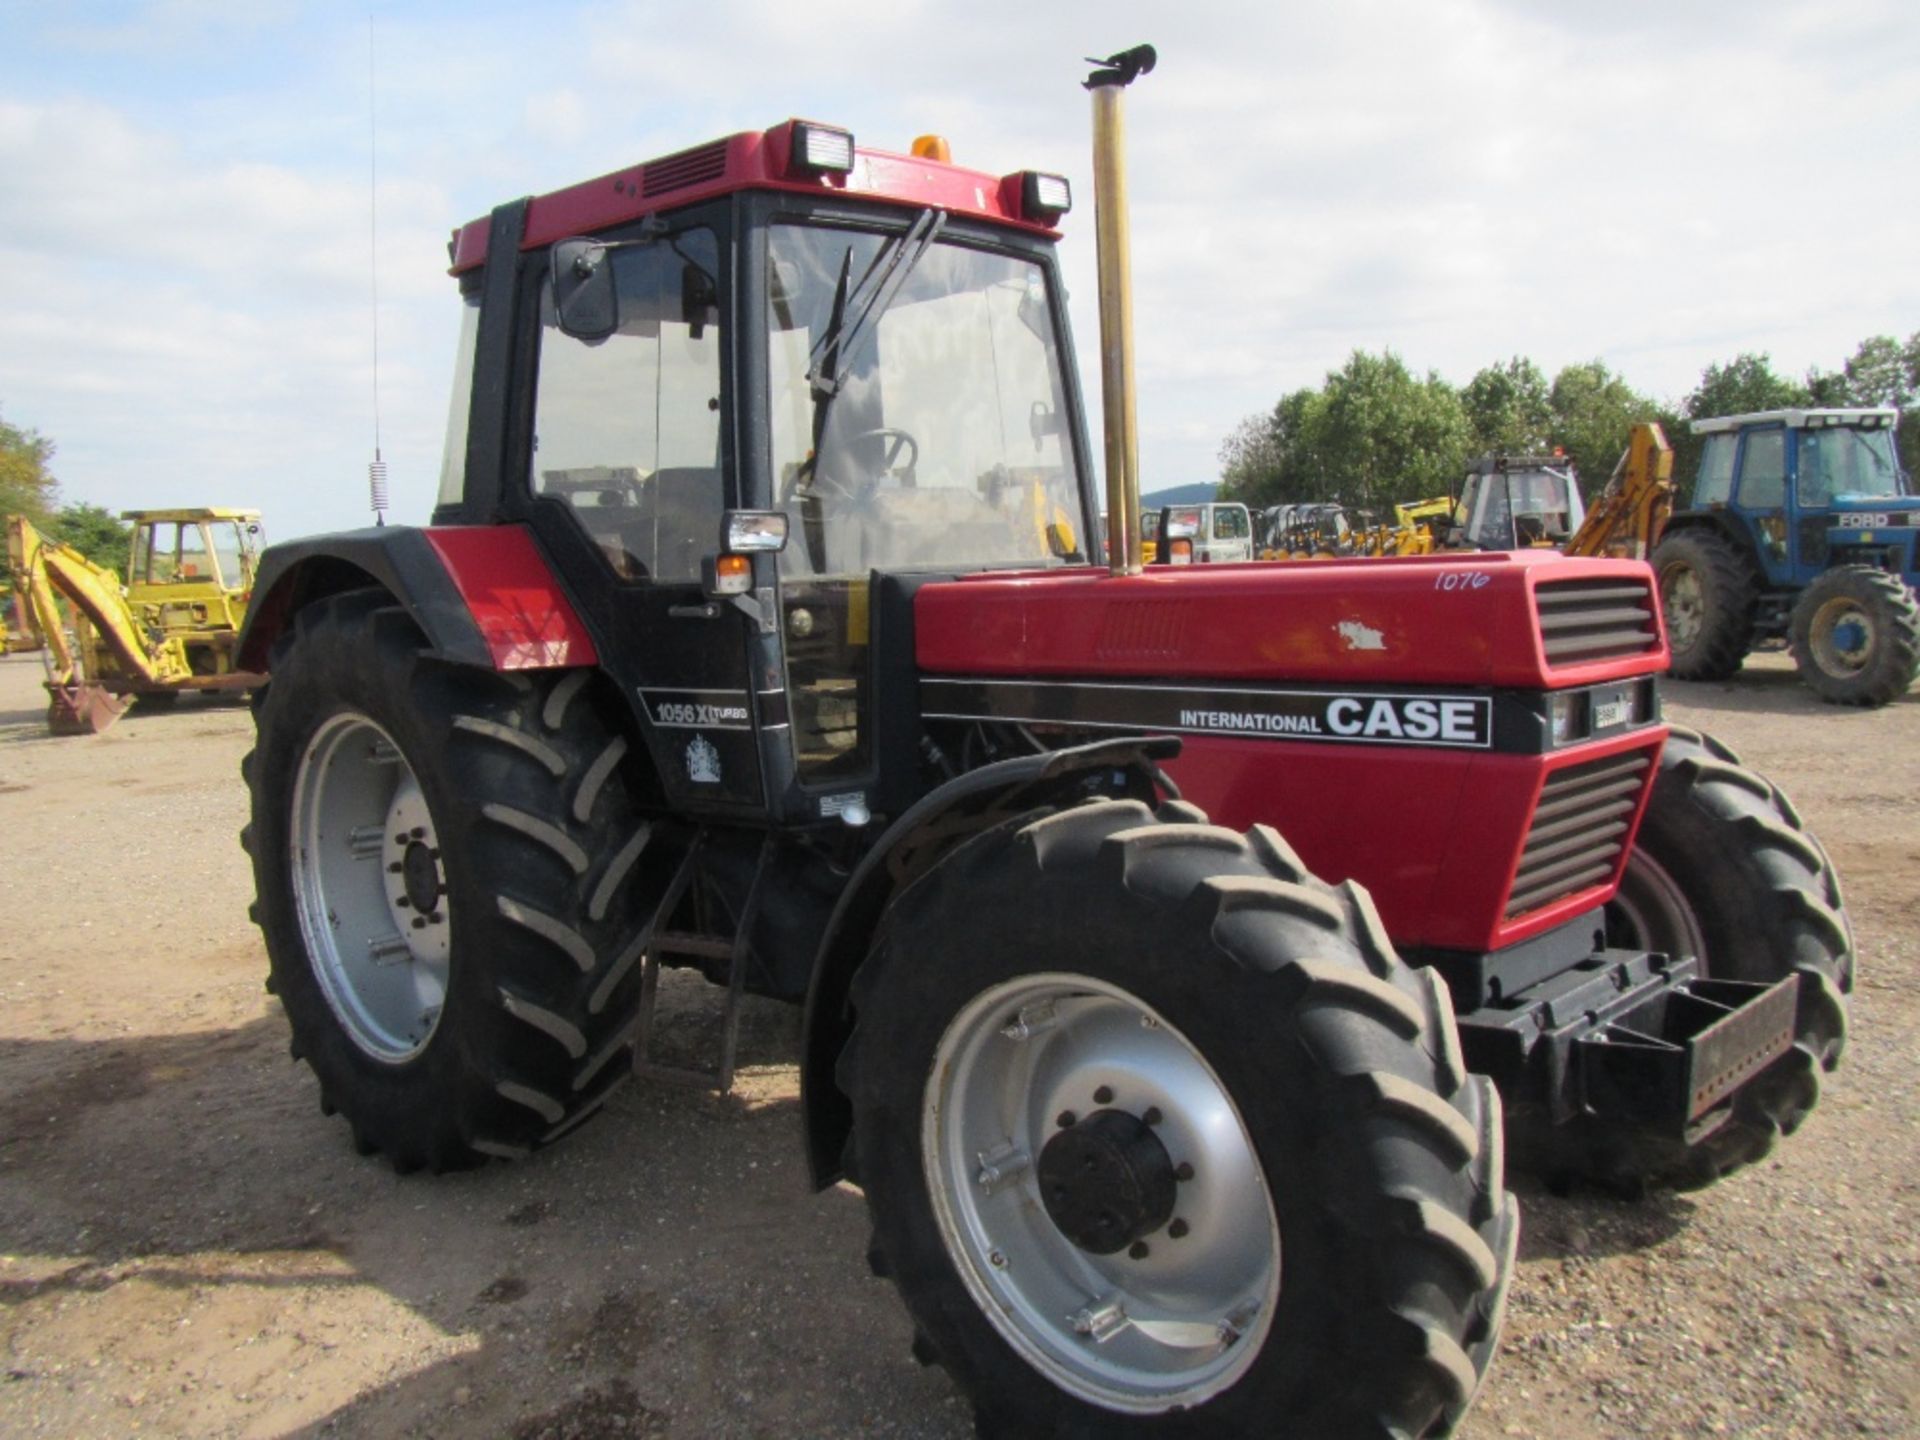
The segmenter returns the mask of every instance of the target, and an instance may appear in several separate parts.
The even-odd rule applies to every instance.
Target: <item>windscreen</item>
[[[873,569],[1055,563],[1082,550],[1079,479],[1067,425],[1058,341],[1043,268],[1030,260],[940,241],[925,247],[892,294],[860,315],[865,281],[902,257],[886,235],[790,223],[772,228],[769,247],[770,428],[777,502],[791,515],[794,540],[781,555],[788,576],[865,575]]]
[[[1897,497],[1905,493],[1890,430],[1831,427],[1798,432],[1798,492],[1800,505],[1823,505],[1838,497],[1851,497],[1873,499]]]

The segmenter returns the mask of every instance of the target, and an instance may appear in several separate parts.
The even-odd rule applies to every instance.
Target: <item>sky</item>
[[[0,418],[53,439],[62,498],[120,508],[189,504],[254,505],[275,538],[362,525],[377,420],[397,521],[425,522],[437,485],[458,315],[444,244],[452,228],[501,202],[796,115],[849,126],[863,146],[903,151],[922,132],[948,136],[955,161],[996,173],[1031,168],[1068,174],[1078,203],[1061,247],[1097,450],[1099,392],[1086,57],[1151,41],[1161,64],[1127,93],[1143,490],[1217,477],[1220,444],[1240,421],[1369,349],[1463,385],[1481,367],[1525,354],[1548,370],[1598,358],[1655,398],[1684,397],[1706,364],[1765,351],[1784,374],[1837,368],[1864,337],[1920,331],[1920,9],[1907,0],[1608,0],[1355,0],[1291,5],[794,0],[305,3],[301,0],[0,0]]]

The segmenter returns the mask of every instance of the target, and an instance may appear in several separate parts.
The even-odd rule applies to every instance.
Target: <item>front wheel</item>
[[[897,899],[856,985],[857,1027],[840,1071],[855,1104],[855,1167],[874,1221],[876,1265],[894,1277],[918,1327],[917,1353],[941,1361],[973,1398],[980,1432],[995,1435],[1437,1435],[1451,1428],[1468,1406],[1493,1352],[1518,1227],[1501,1179],[1499,1105],[1489,1084],[1464,1072],[1445,988],[1396,959],[1363,892],[1313,882],[1274,834],[1165,821],[1135,802],[1105,802],[1006,824],[970,840]]]
[[[1843,566],[1820,575],[1802,594],[1794,608],[1790,628],[1790,650],[1801,677],[1821,699],[1831,704],[1882,706],[1906,693],[1920,673],[1920,604],[1899,576],[1865,566]]]
[[[1686,1141],[1590,1119],[1559,1127],[1516,1115],[1516,1161],[1551,1174],[1579,1174],[1625,1192],[1657,1184],[1697,1189],[1767,1156],[1780,1136],[1796,1130],[1818,1102],[1821,1074],[1836,1068],[1844,1047],[1854,964],[1852,940],[1837,876],[1823,849],[1782,793],[1711,736],[1674,726],[1665,747],[1658,775],[1617,895],[1605,910],[1609,945],[1695,958],[1707,977],[1771,984],[1794,974],[1800,979],[1793,1048],[1739,1091],[1715,1127]]]

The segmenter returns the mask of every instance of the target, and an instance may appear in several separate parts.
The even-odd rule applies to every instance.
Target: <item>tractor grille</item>
[[[1504,913],[1509,920],[1610,879],[1617,865],[1648,775],[1650,751],[1637,750],[1569,767],[1548,775],[1535,810]]]
[[[642,171],[641,193],[645,197],[651,197],[721,178],[727,170],[727,142],[723,140],[677,153],[645,165]]]
[[[1652,652],[1659,647],[1659,632],[1650,584],[1640,579],[1611,578],[1544,582],[1535,589],[1535,604],[1547,664],[1553,668]]]

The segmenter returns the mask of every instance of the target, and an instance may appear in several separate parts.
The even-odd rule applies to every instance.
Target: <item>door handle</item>
[[[670,605],[668,613],[671,618],[678,618],[711,620],[717,618],[721,612],[721,607],[712,601],[700,604]]]

